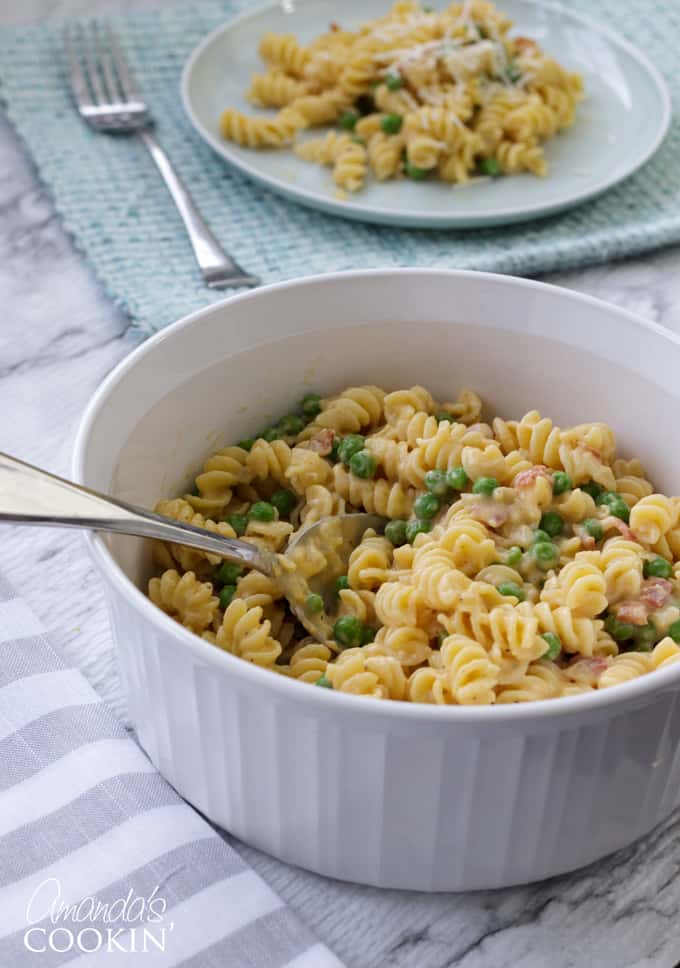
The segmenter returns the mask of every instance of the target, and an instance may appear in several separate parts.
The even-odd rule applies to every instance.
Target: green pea
[[[680,619],[671,624],[668,630],[668,634],[676,643],[680,643]]]
[[[247,526],[247,520],[246,516],[239,514],[231,514],[226,517],[227,524],[228,522],[234,530],[237,536],[241,536],[245,533]]]
[[[454,422],[453,417],[451,413],[447,411],[440,411],[434,416],[438,423],[446,421],[453,423]]]
[[[367,450],[363,449],[353,454],[349,462],[349,467],[352,473],[357,477],[364,479],[369,479],[374,477],[377,470],[377,462],[375,457]]]
[[[655,577],[667,579],[673,574],[672,565],[664,558],[660,557],[656,557],[650,560],[645,560],[643,568],[643,573],[645,578]]]
[[[248,513],[249,520],[250,519],[261,522],[273,522],[276,518],[276,511],[273,505],[265,501],[259,501],[252,505]]]
[[[316,680],[315,685],[323,688],[332,689],[333,687],[331,681],[324,675],[322,675]]]
[[[423,181],[428,175],[428,170],[426,169],[419,168],[408,161],[406,161],[404,165],[404,171],[407,177],[415,181]]]
[[[274,506],[281,516],[285,516],[289,514],[297,504],[296,496],[290,491],[285,489],[279,489],[273,493],[270,499],[270,503]]]
[[[546,632],[540,636],[544,639],[548,646],[547,650],[543,654],[540,658],[554,660],[560,652],[562,648],[562,644],[558,636],[551,632]]]
[[[523,552],[521,548],[517,546],[512,546],[506,551],[505,564],[510,567],[514,567],[519,564],[522,558]]]
[[[403,87],[403,80],[400,74],[394,73],[388,73],[385,78],[385,84],[390,91],[397,91]]]
[[[630,510],[624,498],[620,495],[617,494],[612,497],[608,503],[611,514],[627,523],[630,517]]]
[[[333,636],[336,642],[346,648],[356,647],[361,646],[363,634],[363,623],[356,616],[347,615],[339,617],[333,627]]]
[[[252,448],[255,442],[255,438],[248,438],[240,441],[237,446],[244,450],[249,452]]]
[[[550,542],[550,535],[545,531],[538,529],[534,533],[532,543],[534,544],[538,542]]]
[[[308,422],[314,419],[321,411],[321,407],[320,402],[314,405],[310,404],[304,411],[304,417]]]
[[[406,526],[406,541],[412,544],[419,533],[428,533],[433,526],[430,520],[417,519],[416,520],[408,522]]]
[[[634,634],[635,651],[651,651],[651,650],[657,639],[657,632],[655,627],[650,621],[644,626],[636,626]]]
[[[587,518],[582,523],[583,527],[587,533],[597,541],[601,540],[603,536],[603,530],[602,526],[598,520],[593,518]]]
[[[533,545],[531,552],[538,564],[542,567],[549,568],[558,563],[559,559],[559,550],[553,543],[540,541]]]
[[[403,119],[401,115],[397,114],[387,114],[382,117],[381,122],[381,129],[387,134],[398,134],[402,127]]]
[[[335,584],[335,590],[337,594],[342,590],[349,589],[349,581],[347,575],[337,577]]]
[[[610,491],[605,491],[596,498],[597,505],[608,507],[612,515],[626,522],[629,520],[630,511],[626,502],[621,495]]]
[[[438,497],[443,497],[448,493],[449,487],[447,480],[446,473],[442,470],[435,469],[427,472],[425,476],[424,482],[427,489],[430,493]]]
[[[364,646],[369,644],[374,641],[376,634],[376,630],[368,626],[364,626],[362,633],[362,638],[361,645]]]
[[[556,537],[562,533],[564,525],[563,518],[557,512],[549,511],[543,514],[540,520],[539,527],[552,538]]]
[[[469,482],[469,478],[463,467],[457,467],[446,472],[446,477],[449,487],[455,490],[461,491],[466,487]]]
[[[518,601],[523,601],[525,598],[525,594],[523,588],[515,582],[511,581],[506,581],[499,584],[497,587],[499,594],[506,596],[512,596],[518,599]]]
[[[406,543],[406,534],[407,524],[406,520],[396,519],[388,522],[385,528],[385,536],[391,543],[394,547],[398,547]]]
[[[632,624],[620,622],[614,614],[608,614],[605,620],[605,629],[608,633],[615,641],[620,642],[626,641],[632,639],[635,633],[635,628]]]
[[[493,177],[499,177],[502,173],[502,169],[500,164],[494,156],[482,159],[479,163],[479,169],[484,174]]]
[[[506,69],[506,77],[509,83],[515,84],[522,76],[522,71],[514,61],[511,61],[508,65]]]
[[[317,416],[321,409],[321,398],[319,394],[313,393],[309,393],[304,395],[301,401],[301,408],[305,418],[312,419]]]
[[[434,10],[433,6],[427,5],[423,5],[422,10],[425,13],[432,13]]]
[[[331,447],[331,451],[328,456],[332,463],[336,463],[340,460],[339,455],[339,449],[342,439],[340,436],[335,435],[332,442]]]
[[[438,498],[434,494],[426,493],[418,496],[415,500],[413,510],[417,517],[421,519],[429,519],[435,516],[439,509],[440,503]]]
[[[498,486],[498,481],[492,477],[481,477],[475,481],[472,487],[472,492],[476,494],[491,496]]]
[[[259,436],[266,441],[271,442],[280,439],[282,435],[280,431],[277,427],[269,427]]]
[[[324,604],[322,596],[316,593],[312,593],[307,596],[305,604],[305,608],[308,613],[313,614],[321,612],[324,608]]]
[[[231,602],[236,592],[236,585],[226,585],[219,591],[219,597],[220,607],[224,610],[226,610]]]
[[[553,494],[557,496],[572,489],[572,481],[568,474],[562,471],[555,471],[553,475]]]
[[[359,119],[359,115],[356,111],[348,110],[341,115],[338,121],[338,126],[344,130],[353,130],[356,124]]]
[[[603,487],[594,481],[590,481],[580,485],[580,489],[591,496],[596,501],[600,494],[604,491]]]
[[[286,415],[279,421],[278,428],[284,436],[296,436],[305,427],[305,422],[300,416],[294,415]]]
[[[241,566],[228,562],[223,562],[218,569],[216,573],[216,578],[222,585],[235,585],[237,580],[241,575],[243,570]]]
[[[352,456],[365,448],[365,440],[362,435],[350,434],[341,439],[338,449],[338,457],[345,465],[349,465]]]

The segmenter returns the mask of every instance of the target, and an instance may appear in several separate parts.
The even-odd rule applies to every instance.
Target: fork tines
[[[116,38],[109,24],[94,20],[87,23],[66,24],[63,33],[63,43],[67,61],[71,90],[79,112],[88,123],[97,128],[122,131],[145,126],[150,123],[149,111],[142,98],[133,74],[126,61]]]

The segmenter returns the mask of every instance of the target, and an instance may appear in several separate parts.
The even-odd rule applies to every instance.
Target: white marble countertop
[[[676,816],[639,844],[577,874],[522,888],[462,895],[431,895],[374,890],[334,882],[285,866],[240,844],[236,847],[351,968],[582,968],[671,968],[680,961],[680,816]],[[0,119],[0,415],[0,449],[67,475],[74,432],[86,401],[104,376],[136,344],[127,322],[104,297],[95,278],[61,227],[26,157],[8,125]],[[66,531],[5,528],[0,546],[0,567],[43,619],[57,645],[76,663],[121,717],[126,718],[101,587],[78,535]],[[680,249],[670,249],[644,258],[550,278],[554,282],[612,301],[680,332]],[[104,9],[163,5],[160,0],[0,0],[0,24],[29,22]]]

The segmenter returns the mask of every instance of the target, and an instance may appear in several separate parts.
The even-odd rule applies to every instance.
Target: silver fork
[[[166,153],[152,133],[153,120],[132,72],[124,57],[110,25],[94,21],[86,26],[81,24],[65,25],[63,39],[73,97],[80,115],[94,130],[112,133],[135,134],[142,140],[158,168],[182,218],[203,277],[209,287],[216,288],[258,286],[260,279],[245,272],[222,248],[200,214],[192,197],[173,167]]]

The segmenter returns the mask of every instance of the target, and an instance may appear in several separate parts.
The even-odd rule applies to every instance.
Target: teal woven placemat
[[[558,217],[508,228],[468,232],[399,230],[364,225],[306,210],[253,185],[225,165],[193,133],[183,113],[178,92],[181,69],[187,55],[204,34],[251,3],[242,0],[211,0],[157,11],[135,12],[114,19],[158,124],[158,134],[221,241],[242,265],[269,282],[306,274],[360,267],[409,265],[468,268],[527,274],[580,266],[637,253],[680,240],[680,77],[676,65],[680,42],[680,0],[582,0],[571,0],[571,5],[610,23],[643,49],[664,74],[673,94],[676,119],[662,148],[643,170],[599,199]],[[92,134],[73,112],[62,74],[59,31],[47,26],[7,30],[0,33],[0,90],[9,116],[32,155],[70,234],[90,261],[108,293],[141,330],[148,333],[222,296],[206,289],[198,275],[186,236],[164,187],[143,146],[132,139],[115,139]]]

